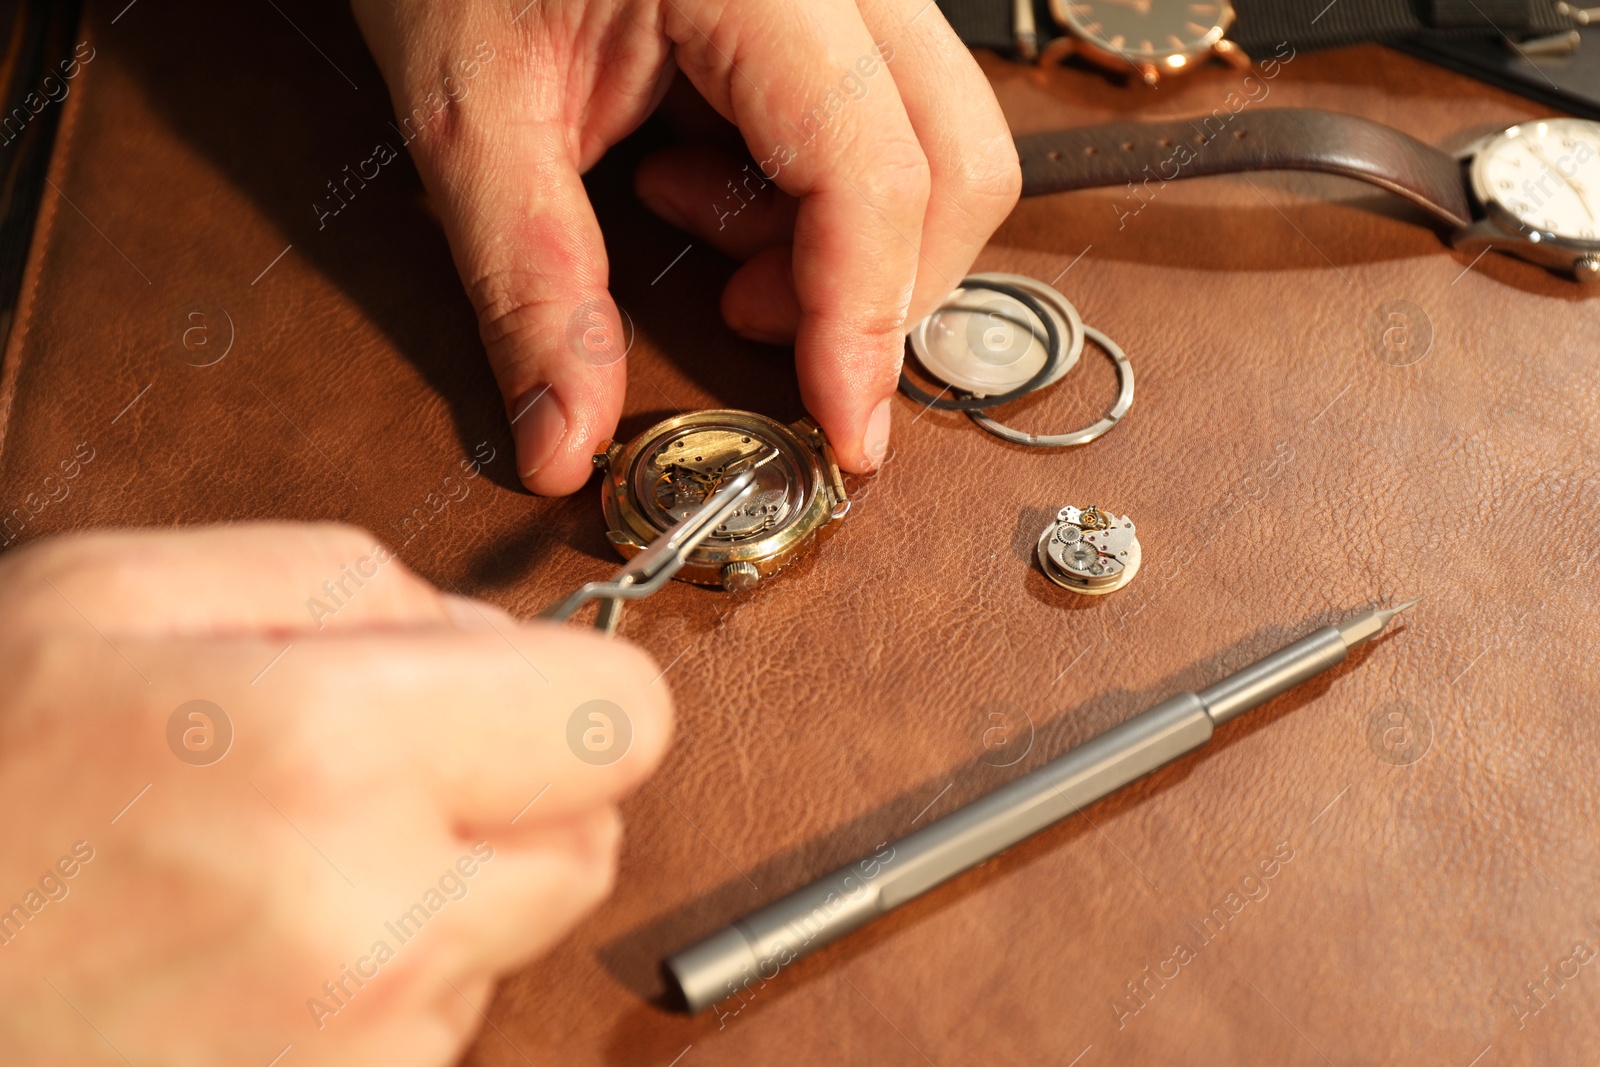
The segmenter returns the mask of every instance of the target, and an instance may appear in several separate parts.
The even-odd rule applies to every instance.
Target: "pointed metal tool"
[[[753,983],[772,980],[780,969],[1164,765],[1208,743],[1217,727],[1344,661],[1349,650],[1381,633],[1394,617],[1418,602],[1414,599],[1391,608],[1369,610],[1320,629],[1196,693],[1179,693],[993,792],[755,912],[667,959],[664,967],[690,1011],[702,1011]]]
[[[1418,603],[1423,598],[1417,597],[1387,609],[1373,609],[1347,619],[1338,626],[1348,648],[1353,648],[1382,632],[1393,618]]]
[[[756,490],[756,472],[781,454],[775,448],[731,464],[699,507],[660,535],[607,581],[588,582],[565,598],[546,607],[538,618],[563,622],[592,598],[602,601],[594,626],[610,637],[619,626],[623,601],[647,597],[663,587],[683,566],[692,552],[707,538]]]

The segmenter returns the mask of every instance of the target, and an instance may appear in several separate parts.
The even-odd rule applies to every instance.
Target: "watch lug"
[[[1486,218],[1475,221],[1469,226],[1454,231],[1450,237],[1451,246],[1458,251],[1473,253],[1478,253],[1487,248],[1501,248],[1521,243],[1490,219]]]
[[[626,531],[616,530],[608,530],[607,535],[612,544],[620,548],[631,548],[642,551],[645,545]]]
[[[836,521],[844,518],[850,509],[851,504],[831,446],[822,430],[808,419],[802,419],[791,426],[803,435],[816,451],[821,460],[824,472],[825,486],[830,502],[829,521]]]
[[[1246,52],[1232,41],[1224,39],[1217,42],[1213,49],[1214,54],[1225,61],[1236,70],[1249,71],[1252,67],[1252,61]]]
[[[1478,138],[1463,147],[1456,150],[1453,154],[1457,161],[1465,163],[1471,161],[1483,148],[1488,142],[1501,135],[1499,131]]]
[[[1074,54],[1076,50],[1076,39],[1072,37],[1070,33],[1065,33],[1050,40],[1039,53],[1038,63],[1040,67],[1059,65]]]

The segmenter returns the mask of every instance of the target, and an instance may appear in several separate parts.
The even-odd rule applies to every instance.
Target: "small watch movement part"
[[[630,560],[687,517],[698,512],[734,475],[750,469],[755,477],[747,493],[685,555],[677,579],[744,592],[784,566],[810,543],[815,535],[844,517],[850,506],[832,451],[820,429],[805,419],[789,425],[759,414],[733,410],[708,410],[681,415],[656,424],[625,445],[609,443],[594,461],[603,472],[602,503],[611,543]]]
[[[1045,576],[1060,586],[1088,595],[1101,595],[1122,588],[1132,580],[1141,565],[1141,551],[1134,525],[1129,518],[1104,511],[1093,505],[1081,509],[1070,505],[1061,509],[1056,518],[1043,532],[1038,543],[1038,557]]]

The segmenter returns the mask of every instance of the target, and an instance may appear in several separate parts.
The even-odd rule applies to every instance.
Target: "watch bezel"
[[[1489,186],[1486,174],[1489,159],[1497,149],[1521,136],[1524,127],[1531,125],[1563,125],[1574,123],[1584,125],[1600,136],[1600,122],[1568,116],[1555,116],[1515,124],[1478,142],[1472,155],[1468,170],[1469,185],[1474,197],[1483,209],[1486,217],[1509,235],[1534,245],[1568,251],[1580,256],[1600,252],[1600,236],[1593,240],[1569,237],[1526,223],[1511,210]]]
[[[808,419],[788,425],[759,413],[730,409],[712,409],[683,414],[658,422],[621,446],[611,443],[594,458],[603,471],[602,507],[612,543],[625,558],[633,558],[664,530],[652,519],[635,492],[633,469],[658,440],[686,429],[731,427],[770,443],[784,453],[805,480],[802,504],[779,527],[757,540],[720,544],[709,539],[693,550],[676,577],[694,584],[724,585],[724,569],[730,564],[749,564],[762,579],[778,571],[822,529],[845,514],[849,505],[839,470],[824,436]]]
[[[1163,74],[1177,74],[1191,69],[1194,61],[1205,58],[1215,51],[1234,21],[1236,13],[1230,0],[1219,0],[1220,10],[1212,27],[1193,48],[1183,50],[1175,49],[1153,50],[1149,53],[1126,49],[1119,51],[1110,47],[1109,39],[1103,40],[1089,33],[1078,21],[1071,10],[1077,0],[1050,0],[1051,14],[1057,24],[1069,31],[1082,47],[1082,54],[1105,67],[1123,70],[1153,66]],[[1182,57],[1183,62],[1174,64],[1170,61],[1174,57]]]

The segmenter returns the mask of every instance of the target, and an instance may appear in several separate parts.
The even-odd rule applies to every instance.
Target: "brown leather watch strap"
[[[1223,110],[1191,119],[1146,123],[1119,123],[1022,136],[1016,142],[1021,161],[1024,196],[1135,183],[1159,186],[1168,181],[1216,174],[1268,170],[1304,170],[1337,174],[1363,180],[1408,198],[1451,226],[1468,226],[1472,215],[1460,165],[1454,157],[1390,127],[1354,116],[1311,109],[1263,109],[1232,114]]]

